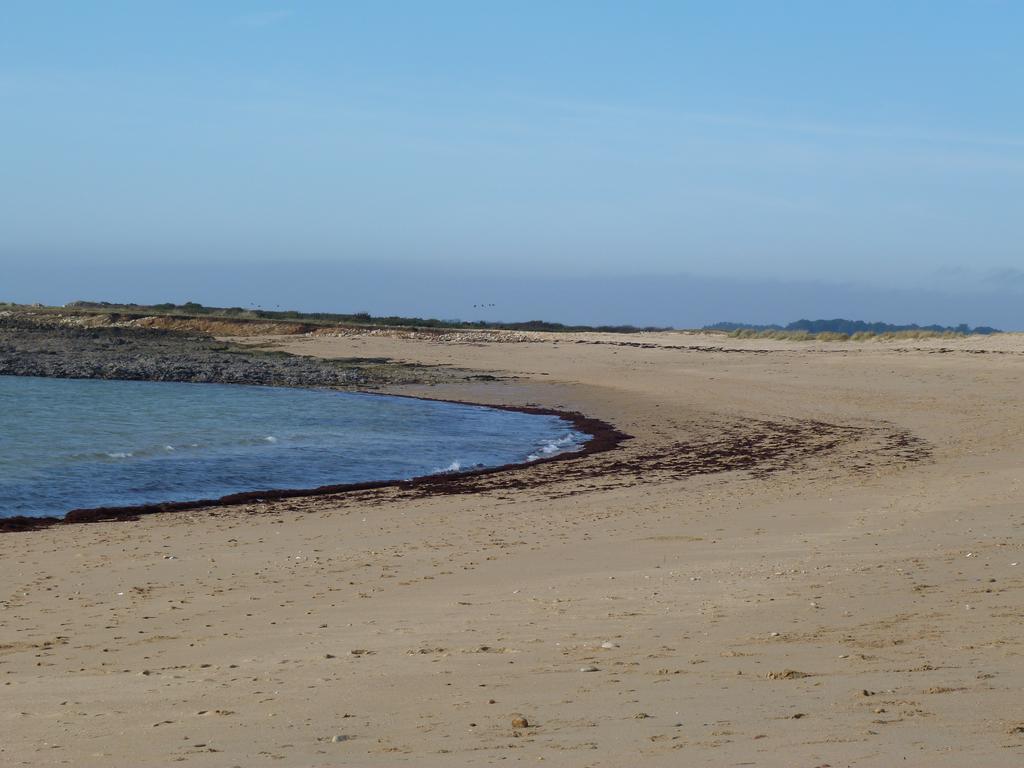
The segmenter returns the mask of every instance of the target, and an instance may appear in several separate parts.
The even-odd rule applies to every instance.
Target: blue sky
[[[1014,309],[1024,298],[1024,58],[1024,4],[1015,2],[514,2],[10,2],[0,5],[0,265],[0,299],[61,301],[79,297],[273,305],[281,294],[309,309],[402,311],[402,304],[445,317],[472,317],[477,297],[451,292],[452,280],[490,287],[502,316],[597,321],[613,314],[646,323],[685,325],[724,319],[785,322],[818,306],[797,296],[835,296],[836,312],[879,319],[1009,324],[1024,327]],[[730,299],[730,290],[702,314],[650,298],[666,280],[702,285],[757,284],[776,294],[762,306]],[[572,277],[632,286],[612,311],[580,297],[537,306],[531,284],[569,285]],[[337,289],[328,293],[316,275],[331,274]],[[920,317],[897,317],[913,304]],[[361,277],[347,289],[345,271]]]

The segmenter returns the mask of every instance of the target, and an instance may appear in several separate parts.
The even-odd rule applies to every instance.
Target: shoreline
[[[227,507],[288,499],[343,495],[358,492],[393,488],[403,490],[426,489],[429,496],[457,493],[459,484],[478,477],[522,471],[535,466],[585,457],[612,450],[632,436],[601,420],[582,413],[532,406],[497,405],[461,400],[353,389],[334,390],[383,397],[392,397],[479,407],[537,415],[555,416],[566,422],[570,428],[590,437],[577,449],[539,458],[532,461],[517,462],[456,472],[441,472],[399,480],[385,480],[323,485],[309,488],[270,489],[241,491],[216,498],[148,503],[139,505],[109,506],[71,509],[61,516],[55,515],[37,517],[22,515],[0,518],[0,534],[33,531],[59,525],[138,520],[141,516],[189,511],[213,507]],[[324,389],[315,385],[304,386],[288,385],[288,388]],[[234,382],[202,382],[230,385]],[[234,384],[238,386],[253,386],[246,384]]]
[[[524,345],[441,342],[367,335],[252,339],[265,348],[331,360],[386,358],[435,369],[487,372],[497,379],[389,386],[387,394],[592,414],[633,437],[612,451],[480,477],[453,477],[444,495],[428,485],[142,516],[130,525],[53,525],[27,536],[0,536],[1,681],[10,735],[0,749],[6,764],[114,767],[245,764],[394,766],[565,765],[809,765],[1017,766],[1024,751],[1024,726],[1019,707],[1024,548],[1019,536],[1024,498],[1024,335],[963,341],[878,344],[823,355],[814,346],[775,340],[724,340],[734,351],[711,351],[709,338],[651,333],[638,348],[595,334],[539,336]]]
[[[480,371],[402,363],[386,357],[357,357],[335,360],[258,349],[190,331],[147,327],[61,325],[24,315],[0,318],[0,346],[6,340],[10,346],[0,358],[0,375],[66,379],[171,382],[304,389],[318,389],[436,401],[559,417],[590,438],[577,450],[525,461],[450,473],[436,473],[407,479],[331,484],[305,488],[244,490],[216,498],[203,498],[132,505],[68,509],[63,515],[30,516],[22,515],[0,518],[0,533],[33,531],[59,525],[136,519],[149,515],[287,499],[339,495],[370,490],[422,488],[436,494],[457,492],[458,483],[482,476],[524,470],[530,467],[608,451],[630,437],[602,420],[567,410],[498,405],[455,399],[435,398],[383,391],[380,387],[492,381],[494,377]]]

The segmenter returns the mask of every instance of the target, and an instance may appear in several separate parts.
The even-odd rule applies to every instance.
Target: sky
[[[60,303],[71,300],[172,301],[512,320],[532,319],[690,326],[717,321],[784,322],[807,316],[1024,328],[1024,51],[1024,3],[1007,0],[871,2],[571,2],[250,2],[5,0],[0,6],[0,300]]]

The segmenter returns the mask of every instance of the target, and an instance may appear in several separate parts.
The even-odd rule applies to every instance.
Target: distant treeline
[[[154,305],[124,304],[107,302],[75,301],[64,306],[69,309],[94,310],[132,314],[151,314],[250,320],[285,321],[321,324],[384,327],[410,327],[448,329],[476,329],[525,331],[630,333],[670,329],[651,327],[637,327],[629,325],[601,326],[569,325],[538,320],[511,322],[470,321],[394,316],[374,316],[366,312],[344,313],[281,311],[236,307],[208,307],[195,302],[187,302],[183,304],[163,303]]]
[[[922,326],[916,324],[902,325],[879,322],[869,322],[841,319],[823,320],[812,320],[802,319],[785,325],[764,325],[724,322],[704,326],[705,330],[725,331],[732,333],[746,331],[757,333],[779,332],[810,335],[827,334],[836,334],[849,337],[856,335],[925,334],[945,335],[949,334],[960,335],[980,334],[985,335],[1002,332],[997,329],[986,326],[971,327],[966,324],[951,326],[932,325]]]

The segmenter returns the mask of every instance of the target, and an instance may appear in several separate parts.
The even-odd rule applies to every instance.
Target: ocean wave
[[[537,451],[528,455],[527,461],[535,461],[559,453],[569,450],[578,450],[580,446],[576,435],[571,434],[567,434],[559,438],[547,442],[540,446]]]
[[[212,436],[207,438],[202,442],[179,442],[175,444],[167,443],[132,448],[131,450],[109,451],[76,455],[72,458],[109,458],[114,459],[155,457],[155,456],[185,453],[194,454],[197,449],[208,453],[229,450],[234,446],[261,446],[277,444],[279,440],[277,436],[268,435],[259,437],[222,437]]]
[[[459,472],[462,468],[460,462],[454,459],[447,467],[443,468],[439,468],[435,469],[435,473],[439,474],[448,473],[452,473]]]

